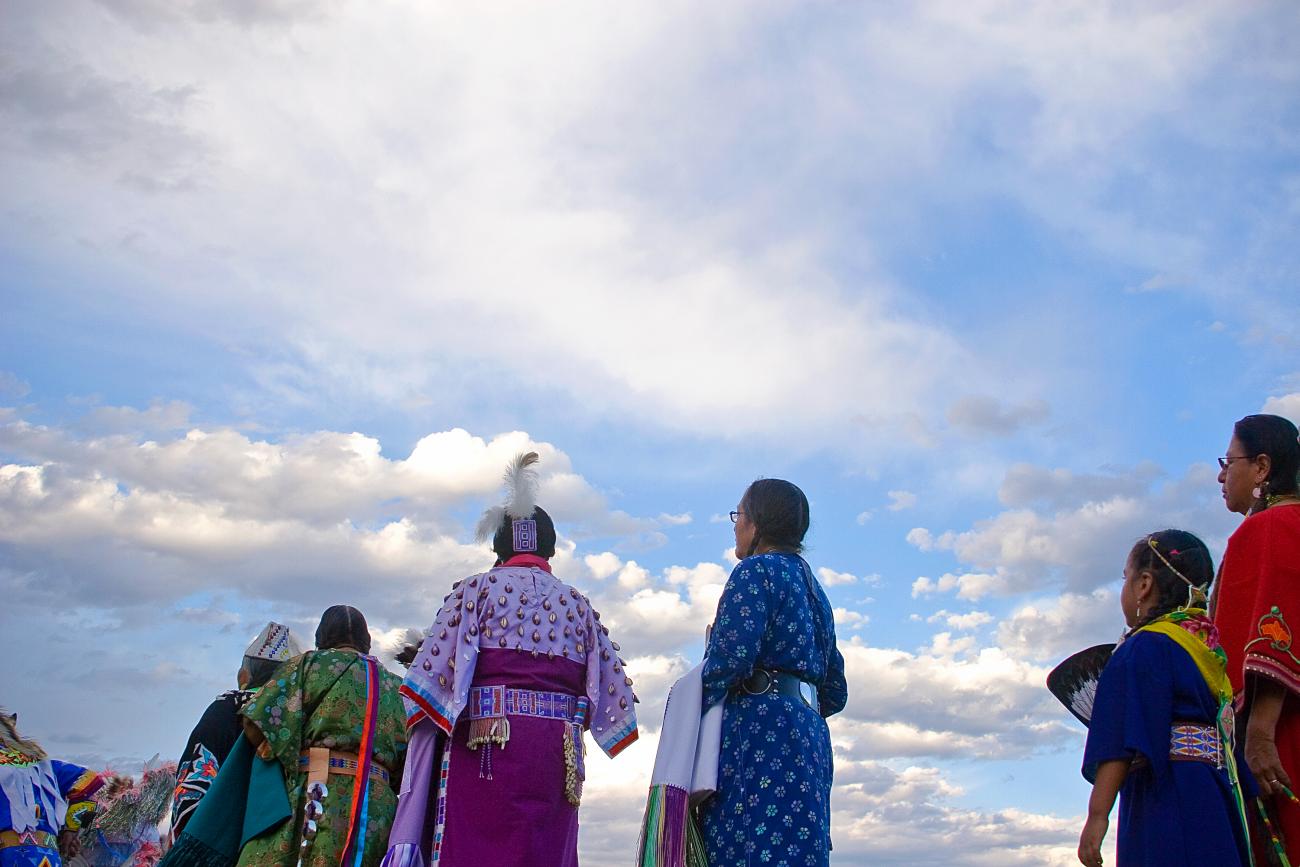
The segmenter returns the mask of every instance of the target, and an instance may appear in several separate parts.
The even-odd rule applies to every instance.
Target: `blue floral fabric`
[[[843,710],[847,697],[843,658],[836,647],[831,605],[801,556],[774,552],[746,558],[733,570],[721,598],[708,645],[703,680],[706,707],[726,699],[717,793],[701,807],[700,817],[710,864],[728,867],[767,865],[774,867],[821,867],[830,863],[830,796],[833,762],[828,728],[823,718]],[[817,686],[821,715],[799,699],[772,692],[754,696],[737,689],[756,668],[792,673]]]

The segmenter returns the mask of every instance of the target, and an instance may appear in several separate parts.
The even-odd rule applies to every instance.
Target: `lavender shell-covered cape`
[[[501,566],[455,584],[412,665],[401,691],[406,703],[409,729],[425,716],[449,734],[467,702],[480,648],[512,649],[543,656],[573,660],[586,666],[586,695],[591,703],[590,731],[603,752],[612,757],[637,738],[633,686],[617,654],[619,649],[585,596],[539,567]]]
[[[425,864],[435,819],[438,766],[436,749],[423,742],[439,734],[450,737],[467,704],[482,651],[490,651],[493,682],[502,682],[502,671],[517,668],[523,673],[554,660],[557,671],[579,672],[574,687],[585,681],[585,695],[590,704],[586,725],[601,749],[611,758],[637,739],[634,692],[615,643],[585,596],[551,575],[544,560],[532,556],[513,558],[509,563],[455,583],[401,686],[413,740],[404,777],[404,790],[390,839],[389,867]],[[562,799],[562,767],[556,781],[556,797]],[[454,785],[447,793],[449,806],[457,799]],[[518,666],[509,663],[511,651],[520,653]]]

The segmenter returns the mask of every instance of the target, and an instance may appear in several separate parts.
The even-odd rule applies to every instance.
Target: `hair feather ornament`
[[[506,500],[504,504],[488,508],[479,520],[476,531],[476,541],[481,542],[490,540],[507,517],[515,519],[526,519],[532,517],[536,510],[539,487],[539,477],[534,467],[540,460],[538,452],[519,453],[509,464],[504,474]]]

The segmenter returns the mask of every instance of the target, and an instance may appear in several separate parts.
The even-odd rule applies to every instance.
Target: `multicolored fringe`
[[[637,867],[708,867],[704,844],[689,804],[689,792],[675,786],[662,784],[650,786],[636,861]]]
[[[378,664],[374,657],[364,656],[366,684],[366,708],[362,732],[358,748],[358,765],[353,790],[347,836],[347,841],[340,858],[340,867],[347,867],[350,861],[353,867],[361,867],[365,849],[365,838],[370,788],[370,774],[373,763],[373,751],[378,719],[379,695],[379,681]]]

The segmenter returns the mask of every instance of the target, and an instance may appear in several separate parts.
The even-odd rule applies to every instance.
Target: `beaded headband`
[[[1194,583],[1179,571],[1159,549],[1157,542],[1153,535],[1148,535],[1145,541],[1151,550],[1170,571],[1187,584],[1189,588],[1188,599],[1188,606],[1190,608],[1195,597],[1204,598],[1205,592],[1203,587]],[[1170,555],[1176,555],[1180,553],[1178,549],[1171,549]]]

